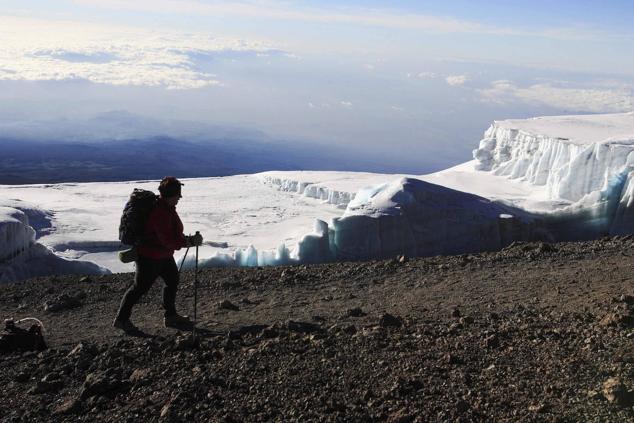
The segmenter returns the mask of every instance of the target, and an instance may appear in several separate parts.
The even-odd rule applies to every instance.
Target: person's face
[[[172,206],[176,206],[178,203],[181,197],[178,195],[177,196],[169,197],[165,198],[165,200],[168,204]]]

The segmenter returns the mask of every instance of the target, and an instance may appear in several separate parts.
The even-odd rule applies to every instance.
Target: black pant
[[[179,279],[179,272],[175,261],[173,257],[162,259],[153,259],[140,256],[136,262],[136,271],[134,283],[126,292],[121,302],[118,313],[117,319],[122,320],[126,320],[130,318],[133,307],[139,300],[151,287],[159,276],[164,280],[163,292],[163,305],[165,312],[165,317],[176,314],[175,302]]]

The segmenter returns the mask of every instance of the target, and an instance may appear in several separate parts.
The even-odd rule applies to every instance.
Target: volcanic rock
[[[71,309],[81,307],[83,303],[83,299],[85,299],[86,295],[83,291],[81,291],[73,295],[66,294],[62,294],[50,300],[47,300],[44,304],[44,311],[49,312],[57,312]]]
[[[619,378],[610,378],[603,383],[603,394],[606,399],[610,402],[622,407],[634,405],[634,392],[628,390],[626,386],[622,382]]]
[[[226,310],[233,311],[239,311],[240,309],[239,307],[230,301],[228,300],[224,300],[219,303],[219,308]]]
[[[379,321],[379,325],[382,327],[395,327],[397,328],[402,326],[402,322],[401,319],[388,313],[385,313],[380,317]]]

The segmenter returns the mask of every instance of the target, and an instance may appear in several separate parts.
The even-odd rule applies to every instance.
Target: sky
[[[182,0],[58,0],[54,1],[0,0],[0,132],[24,134],[46,122],[65,122],[68,126],[114,111],[166,121],[193,122],[262,131],[273,138],[328,146],[346,146],[350,151],[373,152],[387,160],[422,166],[420,172],[436,170],[468,160],[486,128],[495,120],[564,114],[628,112],[634,109],[634,5],[626,1],[418,1],[304,1],[282,0],[224,1]]]

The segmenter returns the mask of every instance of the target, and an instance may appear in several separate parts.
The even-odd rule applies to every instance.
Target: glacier
[[[591,239],[609,235],[634,234],[634,113],[617,114],[539,117],[531,119],[494,121],[473,152],[473,160],[439,172],[423,175],[364,173],[360,172],[276,171],[227,177],[185,179],[184,200],[177,206],[187,229],[200,230],[206,238],[218,241],[201,247],[200,266],[259,266],[386,258],[398,255],[423,256],[497,250],[515,241],[561,241]],[[87,273],[132,271],[132,267],[116,261],[118,218],[132,188],[156,189],[157,181],[132,181],[128,182],[13,186],[0,186],[0,263],[1,280],[25,278],[25,261],[52,256],[60,260],[53,271],[62,272],[79,269]],[[185,259],[185,268],[194,266],[192,253]],[[185,251],[179,251],[176,258],[182,261]]]
[[[281,189],[347,207],[343,216],[332,220],[327,231],[331,248],[321,259],[325,260],[350,260],[383,258],[398,255],[423,256],[497,250],[515,241],[570,241],[634,233],[634,112],[617,114],[541,117],[531,119],[497,121],[492,124],[473,153],[473,161],[431,175],[409,176],[360,188],[353,194],[345,190],[346,177],[332,177],[320,182],[316,175],[276,172],[261,173],[260,179]]]
[[[484,139],[480,141],[479,149],[474,150],[473,155],[477,162],[476,170],[492,172],[496,175],[523,180],[537,186],[545,186],[550,198],[577,202],[590,193],[605,189],[610,182],[623,172],[627,171],[634,166],[634,114],[624,114],[600,116],[541,117],[523,121],[515,120],[496,122],[486,131]]]
[[[55,252],[36,241],[36,228],[40,227],[34,217],[32,225],[29,219],[29,215],[41,218],[45,213],[36,207],[17,201],[12,201],[10,207],[6,205],[0,207],[0,269],[0,283],[23,280],[39,276],[70,274],[87,275],[93,275],[110,274],[109,270],[94,263],[86,261],[68,259],[58,256]]]
[[[537,211],[536,215],[545,219],[556,240],[587,239],[602,235],[623,235],[632,233],[631,209],[634,168],[634,112],[620,114],[558,117],[542,117],[525,120],[511,120],[496,122],[486,131],[484,139],[473,153],[476,171],[484,171],[513,180],[524,181],[534,186],[545,188],[546,202],[551,202],[550,209]]]

